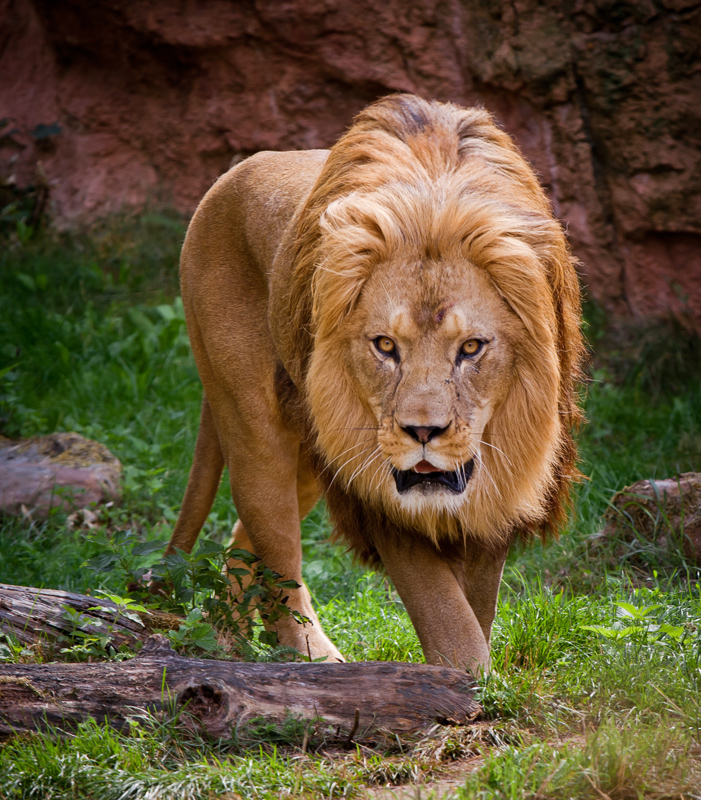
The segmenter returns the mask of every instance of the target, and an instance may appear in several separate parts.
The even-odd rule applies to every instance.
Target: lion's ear
[[[328,249],[336,244],[354,254],[367,254],[380,258],[387,248],[397,226],[396,221],[374,197],[357,193],[352,194],[333,200],[321,215],[319,223],[322,238],[321,249]]]
[[[318,258],[312,280],[313,305],[312,318],[317,333],[324,335],[336,328],[353,308],[365,282],[378,262],[387,257],[397,222],[372,198],[358,194],[352,194],[332,201],[319,219],[320,239],[317,250]]]

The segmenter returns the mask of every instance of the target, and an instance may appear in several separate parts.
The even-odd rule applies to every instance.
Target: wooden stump
[[[701,473],[684,473],[670,478],[655,480],[641,480],[615,494],[604,517],[606,524],[601,534],[602,540],[613,537],[632,542],[641,539],[650,543],[669,553],[680,553],[691,565],[701,566]]]

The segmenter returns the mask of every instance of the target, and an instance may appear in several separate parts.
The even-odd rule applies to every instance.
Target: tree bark
[[[237,725],[256,717],[281,722],[290,714],[306,720],[323,719],[349,739],[361,739],[381,730],[409,734],[433,724],[466,724],[475,718],[481,709],[473,698],[475,683],[465,672],[442,667],[391,662],[321,663],[242,663],[184,658],[173,652],[164,636],[156,635],[147,641],[139,656],[129,661],[82,664],[51,663],[45,664],[0,665],[0,736],[52,726],[67,729],[90,717],[124,728],[129,718],[145,710],[158,714],[184,708],[183,718],[215,737],[228,736]]]
[[[120,614],[116,604],[106,599],[62,591],[0,584],[0,633],[10,634],[23,644],[41,644],[50,655],[58,644],[76,643],[70,636],[76,625],[68,619],[67,608],[80,613],[83,622],[82,630],[91,631],[90,622],[99,622],[100,626],[93,626],[92,631],[97,634],[109,631],[112,644],[116,650],[121,645],[132,646],[147,639],[154,630],[166,630],[177,629],[183,620],[175,615],[157,611],[139,614],[142,625]]]

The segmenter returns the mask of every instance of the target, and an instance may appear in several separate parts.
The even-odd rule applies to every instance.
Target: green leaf
[[[29,275],[25,273],[16,273],[16,277],[19,282],[29,290],[33,292],[36,291],[36,284],[33,278]]]
[[[234,577],[241,577],[243,578],[251,575],[251,571],[249,569],[239,568],[227,568],[227,575]]]
[[[197,551],[197,556],[223,555],[226,551],[226,547],[223,545],[213,540],[205,539],[199,544]]]
[[[206,651],[211,652],[217,648],[216,632],[210,623],[201,623],[189,631],[189,638],[194,645]]]
[[[130,529],[124,531],[116,531],[112,538],[112,545],[115,547],[123,547],[131,541],[137,538],[136,534]]]
[[[603,626],[589,625],[581,625],[580,628],[584,630],[588,630],[599,634],[609,639],[616,640],[623,638],[625,638],[639,629],[633,627],[629,627],[621,629],[608,628]]]
[[[10,372],[16,368],[16,367],[20,364],[16,363],[1,369],[0,370],[0,379],[1,379]]]
[[[175,311],[172,306],[164,304],[156,307],[156,310],[165,321],[168,322],[172,321],[176,316]]]
[[[85,562],[86,567],[96,572],[110,572],[118,562],[118,556],[113,553],[101,553]]]
[[[260,559],[248,551],[238,548],[233,548],[227,551],[227,558],[239,560],[247,564],[251,565]]]
[[[258,638],[261,643],[272,647],[276,646],[278,642],[278,637],[276,632],[272,631],[266,631],[264,630],[259,633]]]
[[[301,588],[299,583],[294,580],[283,580],[277,582],[277,586],[284,589],[297,589]]]
[[[180,550],[176,548],[176,552],[164,556],[164,561],[169,568],[183,565],[187,565],[187,554]]]
[[[142,542],[133,546],[131,551],[133,556],[141,556],[150,554],[164,548],[167,543],[167,540],[152,540],[148,541]]]
[[[661,635],[666,635],[678,642],[684,634],[684,627],[680,626],[674,626],[667,623],[659,625],[657,632]]]
[[[200,621],[203,619],[203,611],[199,608],[193,608],[188,614],[186,618],[185,623],[187,624]]]
[[[642,620],[648,617],[651,612],[662,607],[658,604],[645,607],[639,608],[629,603],[620,601],[615,604],[619,607],[618,615],[623,617],[626,616],[631,617],[637,620]]]

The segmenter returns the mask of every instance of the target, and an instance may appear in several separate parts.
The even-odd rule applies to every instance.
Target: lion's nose
[[[401,426],[403,430],[409,434],[413,439],[423,444],[427,443],[433,439],[446,431],[449,426],[442,427],[434,426],[414,426],[408,425],[406,426]]]

